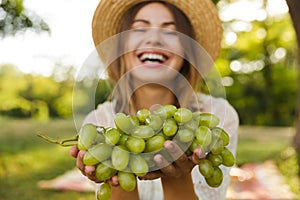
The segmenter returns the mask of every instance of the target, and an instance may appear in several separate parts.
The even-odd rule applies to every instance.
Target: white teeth
[[[163,55],[159,54],[150,53],[147,53],[143,54],[140,58],[141,61],[150,60],[157,60],[161,62],[164,62],[166,59]]]

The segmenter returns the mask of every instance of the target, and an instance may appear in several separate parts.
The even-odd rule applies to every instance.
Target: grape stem
[[[45,140],[51,143],[57,144],[63,147],[67,147],[76,145],[78,142],[78,135],[74,136],[76,137],[60,140],[62,141],[57,140],[45,135],[41,134],[37,134],[38,137],[40,137]]]

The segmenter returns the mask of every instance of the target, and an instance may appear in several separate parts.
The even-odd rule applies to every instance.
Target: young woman
[[[134,0],[101,0],[95,12],[93,20],[93,36],[96,47],[120,32],[112,47],[118,49],[113,51],[98,49],[100,58],[108,65],[107,74],[116,84],[115,95],[112,102],[105,102],[87,116],[84,123],[90,123],[103,126],[114,126],[113,119],[115,113],[122,112],[129,114],[135,114],[137,110],[145,108],[151,109],[158,105],[172,104],[178,107],[185,107],[195,111],[215,113],[220,119],[220,126],[230,134],[230,141],[229,148],[234,154],[236,149],[238,121],[237,113],[225,99],[217,98],[198,92],[198,85],[212,63],[216,58],[219,52],[222,35],[221,27],[216,10],[211,0],[196,0],[192,1],[180,0],[148,1]],[[137,199],[204,199],[225,199],[227,187],[229,183],[229,168],[223,168],[224,179],[222,185],[217,188],[209,187],[195,166],[206,155],[202,149],[195,149],[191,156],[187,157],[173,141],[166,141],[164,147],[172,156],[178,158],[170,164],[160,153],[153,158],[159,170],[150,172],[139,180],[137,189],[131,192],[124,191],[118,184],[117,178],[113,177],[110,182],[113,187],[112,199],[132,200]],[[95,166],[85,166],[82,161],[85,151],[79,151],[75,145],[71,150],[71,155],[77,158],[77,167],[91,180],[98,182],[94,174]],[[196,44],[206,50],[204,54]]]

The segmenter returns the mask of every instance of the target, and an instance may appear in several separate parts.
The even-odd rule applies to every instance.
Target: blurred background
[[[36,137],[36,133],[43,133],[56,138],[67,138],[76,134],[72,110],[72,98],[76,72],[94,49],[91,33],[91,21],[94,10],[99,0],[80,1],[76,0],[0,0],[0,200],[26,199],[94,199],[93,192],[82,192],[59,189],[47,190],[38,188],[38,181],[52,179],[75,167],[75,160],[69,156],[69,149],[47,143]],[[293,10],[300,9],[297,0],[215,0],[224,29],[224,36],[221,55],[215,64],[222,77],[222,83],[226,91],[226,98],[236,109],[240,117],[239,141],[238,145],[236,173],[232,173],[234,189],[227,199],[273,199],[273,196],[258,196],[258,190],[252,191],[242,184],[256,179],[256,183],[274,181],[269,172],[271,168],[276,171],[275,175],[284,181],[277,184],[278,188],[287,188],[286,199],[300,199],[299,157],[300,147],[298,126],[299,88],[299,54],[295,27],[300,24],[300,18],[291,14]],[[96,94],[96,104],[105,101],[112,88],[111,82],[101,78]],[[240,196],[245,190],[253,196]],[[244,177],[248,172],[252,173],[251,177]],[[266,173],[259,176],[257,170]]]

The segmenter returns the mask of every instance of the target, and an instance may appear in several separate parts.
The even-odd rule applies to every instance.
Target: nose
[[[159,28],[150,28],[150,30],[148,32],[146,39],[146,43],[150,45],[157,46],[161,46],[163,45],[163,41],[162,41],[163,39],[161,35],[161,32]]]

